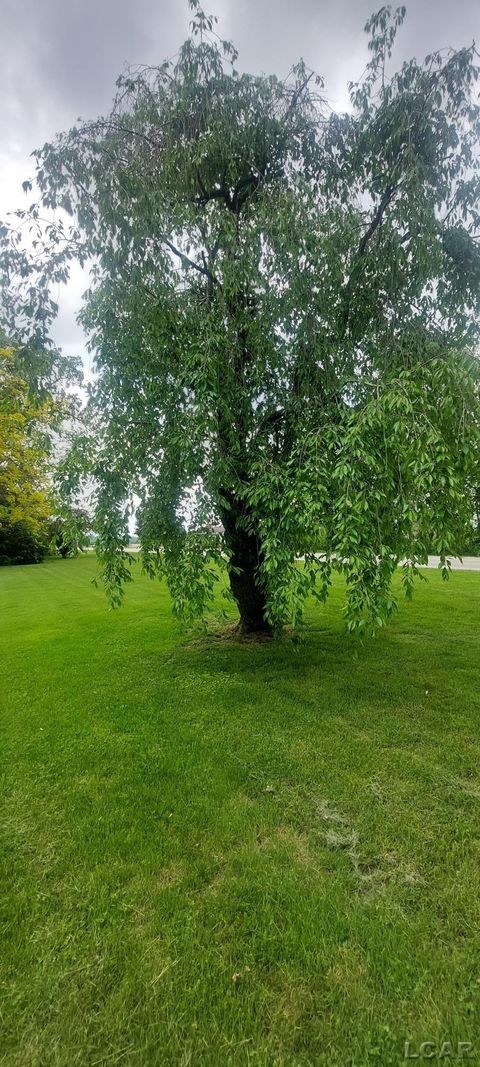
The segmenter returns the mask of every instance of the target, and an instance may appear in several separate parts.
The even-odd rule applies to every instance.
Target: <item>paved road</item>
[[[453,570],[480,571],[480,557],[470,556],[463,556],[462,563],[458,558],[450,557],[452,571]],[[439,557],[432,555],[428,557],[428,564],[420,566],[427,566],[431,569],[436,569],[439,565]],[[137,544],[128,546],[128,551],[134,553],[139,551],[141,547]],[[298,558],[303,560],[303,557]]]
[[[476,571],[476,572],[480,571],[480,557],[472,556],[463,556],[461,560],[455,557],[450,557],[451,569],[453,570]],[[420,567],[427,567],[430,569],[434,569],[438,568],[440,561],[440,557],[435,555],[428,555],[428,564],[419,564]],[[305,557],[297,557],[302,561]]]
[[[480,571],[480,557],[470,556],[463,556],[461,561],[457,558],[451,557],[450,560],[452,570],[457,570]],[[428,568],[436,568],[439,564],[439,556],[428,556]]]

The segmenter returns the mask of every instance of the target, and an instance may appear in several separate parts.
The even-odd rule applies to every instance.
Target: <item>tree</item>
[[[76,557],[85,548],[90,544],[89,537],[89,532],[91,525],[91,518],[86,508],[76,507],[66,508],[64,502],[60,512],[50,519],[49,528],[50,543],[54,551],[64,558]]]
[[[47,519],[51,508],[47,491],[46,450],[44,442],[44,429],[48,416],[48,409],[45,405],[35,406],[32,402],[26,383],[16,372],[13,349],[0,348],[0,563],[38,563],[44,556],[47,545]]]
[[[2,563],[36,563],[43,559],[51,538],[49,526],[53,503],[52,471],[55,447],[65,418],[74,414],[78,400],[66,390],[79,377],[75,361],[67,360],[54,348],[49,349],[39,344],[39,339],[31,337],[29,344],[10,344],[5,334],[0,332],[0,559]],[[75,525],[70,509],[62,505],[66,518],[62,520],[69,528]]]
[[[225,565],[244,631],[269,630],[299,616],[308,590],[326,598],[333,566],[345,573],[349,627],[383,622],[395,606],[389,583],[399,560],[405,558],[403,577],[407,594],[429,549],[440,552],[443,563],[465,521],[466,484],[478,459],[477,341],[480,270],[479,168],[476,147],[480,126],[474,95],[479,75],[474,47],[437,53],[388,73],[394,40],[406,10],[383,8],[366,23],[371,57],[361,82],[350,85],[351,111],[333,114],[322,97],[323,82],[300,62],[287,79],[238,73],[234,46],[220,39],[196,0],[192,0],[192,33],[174,62],[121,76],[111,114],[79,125],[36,152],[40,203],[29,208],[32,224],[39,233],[41,211],[56,209],[34,264],[15,236],[4,231],[3,269],[16,319],[46,329],[53,313],[50,282],[65,279],[72,256],[92,263],[92,280],[81,317],[95,355],[98,376],[91,403],[96,422],[97,546],[112,599],[130,575],[126,546],[130,494],[141,496],[138,528],[147,571],[166,574],[176,609],[186,615],[205,610],[220,568]],[[71,226],[62,222],[59,209],[74,216]],[[314,550],[321,538],[326,548],[321,558]],[[27,289],[17,282],[23,270],[27,275]]]

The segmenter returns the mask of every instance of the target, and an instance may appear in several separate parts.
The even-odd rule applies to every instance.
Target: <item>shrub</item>
[[[25,519],[17,522],[1,522],[0,527],[0,565],[40,563],[46,554],[46,539],[42,530],[29,524]]]

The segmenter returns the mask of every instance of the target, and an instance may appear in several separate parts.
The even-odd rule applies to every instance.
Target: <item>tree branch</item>
[[[314,76],[313,70],[296,89],[293,94],[285,115],[287,119],[294,109],[301,95],[308,85]]]
[[[380,202],[368,228],[364,234],[359,244],[355,258],[357,262],[364,254],[369,242],[382,222],[386,210],[393,198],[398,186],[390,184],[386,188],[383,194]]]
[[[367,229],[360,240],[357,250],[353,258],[351,270],[342,294],[341,305],[341,316],[340,329],[337,339],[341,341],[345,338],[349,323],[351,306],[353,281],[355,270],[365,253],[372,238],[382,223],[386,211],[399,187],[391,183],[386,187],[376,210]]]
[[[200,264],[192,260],[184,253],[180,250],[168,239],[164,237],[164,242],[172,252],[175,255],[179,258],[185,267],[190,267],[206,277],[212,284],[216,283],[217,279],[206,265]]]

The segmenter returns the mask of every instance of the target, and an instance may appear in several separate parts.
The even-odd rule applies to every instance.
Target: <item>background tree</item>
[[[166,574],[177,611],[187,615],[205,610],[217,576],[216,564],[225,565],[244,631],[269,629],[299,615],[308,589],[325,598],[333,565],[346,574],[348,625],[363,628],[368,618],[381,623],[395,607],[389,584],[398,561],[403,557],[406,592],[428,551],[451,552],[466,520],[467,497],[463,490],[478,456],[477,343],[480,266],[477,69],[475,47],[434,53],[421,64],[407,61],[396,75],[388,72],[395,33],[406,11],[383,8],[367,22],[371,58],[361,82],[350,86],[352,108],[348,114],[333,114],[322,96],[322,82],[300,62],[286,80],[237,72],[234,46],[217,38],[213,23],[193,0],[192,34],[174,62],[121,77],[111,115],[73,128],[37,153],[37,182],[42,197],[20,220],[30,217],[40,249],[33,262],[16,235],[4,232],[3,270],[10,294],[10,313],[29,330],[46,330],[52,315],[51,282],[65,278],[71,256],[94,265],[82,318],[95,354],[98,377],[92,399],[101,446],[96,460],[98,547],[111,596],[130,575],[125,549],[131,492],[141,495],[139,530],[147,571]],[[40,239],[41,213],[54,207],[58,214]],[[327,557],[311,552],[322,535]],[[295,565],[296,554],[306,551],[304,569]],[[63,223],[59,208],[73,216],[72,226]],[[224,535],[212,531],[220,519]]]
[[[50,503],[47,490],[47,452],[44,441],[44,428],[49,414],[44,405],[36,406],[32,403],[26,383],[16,370],[13,349],[0,348],[0,563],[28,563],[39,562],[45,554],[48,539],[47,521],[50,511]]]
[[[39,337],[31,336],[29,344],[9,344],[5,334],[0,333],[0,558],[3,563],[38,563],[45,555],[51,539],[49,524],[53,506],[52,472],[54,465],[54,454],[65,418],[74,414],[79,399],[69,392],[69,387],[79,376],[75,361],[65,359],[55,348],[46,348],[39,344]],[[71,509],[62,504],[67,516],[61,521],[69,525]]]
[[[90,544],[89,535],[92,521],[87,509],[76,506],[67,508],[63,502],[59,513],[50,518],[49,527],[50,544],[54,552],[56,552],[63,558],[75,557]]]

